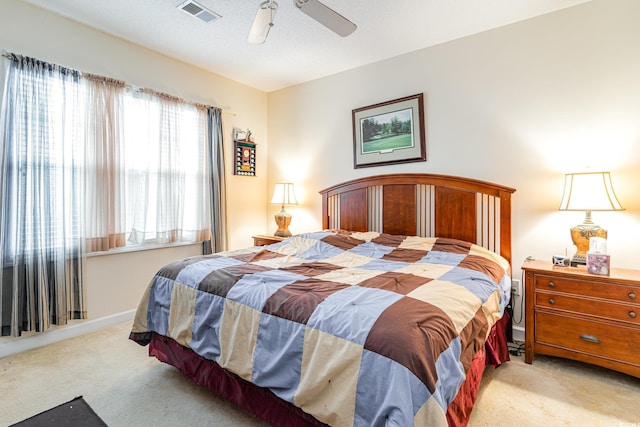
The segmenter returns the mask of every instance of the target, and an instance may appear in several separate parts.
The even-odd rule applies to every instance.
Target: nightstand
[[[640,270],[612,268],[609,276],[601,276],[587,273],[586,268],[566,267],[555,267],[550,262],[532,261],[524,263],[522,268],[525,273],[525,362],[531,364],[536,353],[566,358],[601,366],[640,378],[640,274]]]
[[[284,237],[280,237],[271,235],[254,235],[252,237],[254,241],[254,246],[263,246],[272,244],[280,242],[285,239]]]

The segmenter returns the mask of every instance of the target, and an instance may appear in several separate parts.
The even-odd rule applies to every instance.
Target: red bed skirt
[[[170,338],[153,333],[149,346],[149,354],[161,361],[170,364],[198,384],[203,386],[261,419],[274,426],[300,427],[305,426],[326,426],[300,409],[287,402],[280,399],[269,390],[252,384],[234,374],[223,369],[217,363],[203,358],[188,348],[182,346]],[[505,331],[510,322],[506,313],[503,318],[494,325],[484,348],[476,353],[466,378],[453,402],[448,406],[447,419],[449,426],[462,427],[466,426],[474,403],[476,399],[483,372],[486,365],[498,366],[509,360],[509,356]]]

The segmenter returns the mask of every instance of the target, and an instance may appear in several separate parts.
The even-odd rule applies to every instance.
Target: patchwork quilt
[[[415,425],[446,425],[446,409],[456,395],[475,353],[482,348],[491,327],[501,316],[508,301],[510,289],[510,266],[504,258],[475,244],[451,239],[328,230],[294,236],[276,244],[189,258],[168,264],[155,275],[138,308],[130,338],[145,346],[153,333],[167,336],[258,386],[264,387],[323,422],[334,426]]]

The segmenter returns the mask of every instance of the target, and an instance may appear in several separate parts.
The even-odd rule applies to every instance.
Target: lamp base
[[[285,211],[281,211],[274,216],[276,224],[278,228],[274,234],[274,236],[283,237],[289,237],[293,235],[288,228],[291,222],[292,218],[290,214]]]
[[[588,240],[592,237],[600,237],[606,239],[608,234],[606,230],[594,224],[586,224],[582,223],[570,229],[571,237],[574,244],[577,248],[576,253],[571,258],[571,266],[586,265],[587,253],[589,250],[590,241]]]

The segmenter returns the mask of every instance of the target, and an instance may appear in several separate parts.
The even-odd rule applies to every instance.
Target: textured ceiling
[[[280,0],[274,25],[265,44],[249,45],[246,39],[261,0],[196,0],[201,4],[219,14],[222,18],[206,23],[176,8],[184,0],[23,0],[113,35],[267,92],[304,82],[385,59],[579,4],[590,0],[342,0],[322,0],[325,4],[357,24],[358,28],[352,35],[342,38],[299,11],[292,0]]]

